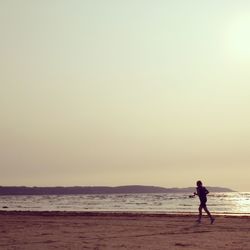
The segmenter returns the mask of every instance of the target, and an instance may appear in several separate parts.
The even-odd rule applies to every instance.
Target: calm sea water
[[[10,211],[16,210],[23,211],[93,211],[131,212],[171,213],[196,213],[199,203],[198,198],[189,198],[189,194],[185,193],[169,193],[165,194],[159,193],[161,194],[110,194],[76,195],[41,195],[19,196],[0,196],[0,209]],[[211,212],[215,214],[227,214],[250,215],[250,192],[228,192],[226,193],[215,193],[209,194],[207,204]]]

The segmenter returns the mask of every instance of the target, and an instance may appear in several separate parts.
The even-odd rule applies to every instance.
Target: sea
[[[197,213],[199,203],[199,199],[196,197],[192,198],[186,193],[140,193],[136,194],[93,194],[71,195],[17,195],[19,196],[8,195],[0,196],[0,210],[11,211],[64,211],[87,212],[129,212],[174,214],[178,213],[185,214],[190,214]],[[235,215],[246,215],[250,216],[250,192],[221,192],[219,193],[210,193],[208,196],[208,200],[207,205],[209,209],[213,214]]]

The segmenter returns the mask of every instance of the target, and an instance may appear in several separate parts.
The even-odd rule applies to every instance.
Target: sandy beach
[[[89,249],[187,249],[250,249],[250,217],[238,217],[216,216],[215,224],[211,225],[209,219],[205,215],[201,224],[195,222],[196,216],[192,215],[175,215],[153,214],[113,213],[93,213],[59,212],[6,212],[2,211],[0,214],[1,227],[0,228],[0,249]]]

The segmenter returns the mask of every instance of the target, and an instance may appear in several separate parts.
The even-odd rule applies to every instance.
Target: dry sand
[[[0,214],[0,249],[31,249],[33,250],[46,249],[148,249],[152,250],[159,249],[209,249],[213,250],[220,249],[250,249],[250,217],[234,217],[216,216],[216,222],[211,226],[209,220],[205,215],[201,224],[195,222],[196,216],[190,215],[170,215],[148,214],[96,213],[40,212],[1,212]]]

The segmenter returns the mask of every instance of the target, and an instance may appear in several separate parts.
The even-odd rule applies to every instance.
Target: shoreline
[[[54,211],[50,210],[36,211],[29,210],[25,211],[17,210],[0,210],[0,215],[13,215],[36,216],[114,216],[135,217],[139,217],[137,216],[144,217],[197,217],[198,213],[192,212],[158,212],[156,211],[152,212],[144,211]],[[212,213],[214,217],[215,216],[217,217],[234,218],[250,218],[250,214],[230,213]],[[207,216],[204,211],[203,213],[203,217]]]

